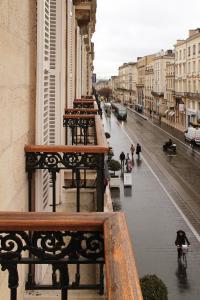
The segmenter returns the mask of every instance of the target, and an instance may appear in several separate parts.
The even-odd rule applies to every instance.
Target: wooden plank
[[[125,218],[123,213],[119,213],[112,216],[104,222],[104,228],[105,257],[106,275],[107,288],[108,300],[143,300],[135,261],[131,243]]]
[[[99,115],[96,115],[95,118],[96,128],[97,144],[98,146],[107,147],[107,151],[108,153],[109,149],[107,142],[107,139],[106,139],[104,130],[102,124],[102,122]]]
[[[83,113],[81,112],[86,113],[89,112],[87,113],[92,113],[96,114],[98,113],[98,109],[94,109],[90,108],[91,109],[85,108],[65,108],[65,112],[66,114],[68,113],[75,112],[80,113],[78,112]]]
[[[68,115],[66,114],[62,117],[65,119],[95,119],[95,115],[90,114],[92,115],[81,114],[78,114]]]
[[[24,149],[25,153],[43,152],[46,153],[54,153],[58,152],[63,153],[98,153],[106,153],[108,152],[108,148],[106,144],[105,145],[97,146],[99,145],[89,146],[75,146],[55,145],[25,145]]]
[[[0,231],[8,231],[31,230],[38,231],[42,230],[47,231],[71,230],[84,231],[103,231],[103,225],[106,219],[112,215],[109,213],[73,213],[45,212],[47,213],[41,212],[0,212]]]

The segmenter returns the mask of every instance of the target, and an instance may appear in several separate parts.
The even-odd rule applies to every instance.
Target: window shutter
[[[50,0],[38,0],[37,3],[37,89],[36,112],[36,144],[42,145],[49,144],[50,126],[50,110],[49,106],[50,92]],[[48,206],[49,196],[49,174],[47,170],[42,170],[37,172],[36,181],[36,210],[41,211],[45,210]]]
[[[70,108],[74,107],[73,106],[73,80],[72,76],[73,72],[73,67],[72,69],[73,63],[73,40],[72,36],[73,24],[72,12],[73,6],[72,0],[68,0],[67,5],[68,5],[67,14],[67,75],[68,73],[67,80],[67,106]]]

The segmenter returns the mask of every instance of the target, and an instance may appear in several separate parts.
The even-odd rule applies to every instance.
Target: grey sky
[[[95,71],[98,77],[102,78],[109,77],[117,74],[118,67],[125,62],[136,61],[137,57],[157,52],[161,50],[172,49],[177,39],[182,39],[187,38],[188,30],[200,27],[200,0],[170,0],[166,1],[156,0],[97,0],[97,18],[96,31],[93,38],[95,45]]]

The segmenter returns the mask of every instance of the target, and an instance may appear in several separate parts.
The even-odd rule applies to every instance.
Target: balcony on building
[[[17,288],[21,284],[19,274],[20,270],[22,266],[32,268],[38,265],[47,265],[56,272],[56,276],[51,278],[43,285],[39,285],[35,283],[33,278],[32,286],[36,291],[30,290],[30,281],[27,282],[26,287],[27,291],[24,296],[25,300],[47,299],[42,297],[49,289],[48,299],[58,299],[64,300],[71,299],[84,299],[84,291],[87,292],[87,299],[98,299],[119,300],[123,299],[132,300],[142,300],[142,296],[135,262],[130,239],[125,218],[123,213],[38,213],[32,212],[28,213],[12,212],[0,212],[0,234],[1,238],[0,261],[4,271],[8,273],[8,287],[10,290],[10,300],[17,300]],[[87,278],[84,272],[84,267],[92,267],[94,271],[89,273]]]
[[[176,98],[180,98],[188,96],[187,95],[187,93],[185,92],[180,92],[173,90],[172,91],[172,95],[176,97]]]
[[[192,99],[190,100],[195,100],[199,101],[200,99],[200,93],[196,93],[189,92],[185,93],[187,98]]]
[[[64,182],[62,192],[61,202],[70,205],[72,211],[104,211],[104,172],[105,156],[109,150],[101,121],[100,116],[96,115],[78,115],[71,114],[63,116],[63,125],[66,129],[66,135],[67,145],[25,145],[26,163],[26,170],[28,174],[29,182],[29,211],[33,211],[34,204],[32,202],[32,187],[34,182],[32,178],[36,172],[44,171],[48,172],[52,183],[52,211],[54,212],[61,207],[64,209],[65,205],[59,206],[57,198],[57,181],[60,177],[64,177]]]

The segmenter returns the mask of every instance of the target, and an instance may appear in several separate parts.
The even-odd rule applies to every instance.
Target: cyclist
[[[189,247],[190,243],[187,237],[185,232],[183,230],[179,230],[178,229],[176,238],[175,243],[176,247],[177,246],[178,257],[180,260],[182,253],[182,245],[188,245]]]

